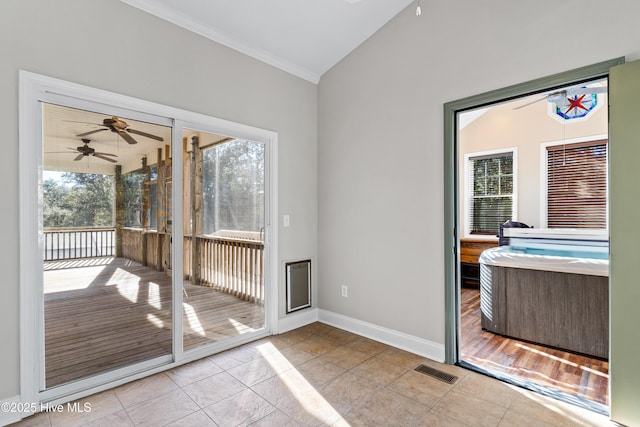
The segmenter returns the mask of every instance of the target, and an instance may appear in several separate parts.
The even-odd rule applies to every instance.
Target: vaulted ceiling
[[[415,0],[120,0],[126,3],[166,20],[316,84],[322,75],[372,35],[385,24]]]

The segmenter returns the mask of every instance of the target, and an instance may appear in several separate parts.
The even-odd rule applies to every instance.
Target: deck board
[[[608,398],[609,365],[607,361],[505,337],[482,330],[480,314],[480,294],[478,289],[461,288],[461,340],[460,345],[461,359],[467,362],[493,372],[536,383],[542,386],[557,390],[607,406]]]
[[[45,262],[44,282],[45,330],[45,358],[46,384],[48,388],[170,353],[171,349],[171,281],[169,275],[118,257],[78,262]],[[189,349],[260,328],[264,321],[264,308],[209,287],[197,286],[184,282],[184,348]]]

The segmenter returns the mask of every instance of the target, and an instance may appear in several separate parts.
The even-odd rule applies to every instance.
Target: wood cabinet
[[[461,286],[479,288],[480,278],[480,272],[478,259],[481,253],[486,249],[498,246],[498,242],[497,239],[460,239],[460,258]]]

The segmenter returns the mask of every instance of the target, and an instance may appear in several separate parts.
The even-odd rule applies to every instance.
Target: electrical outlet
[[[344,285],[341,288],[341,293],[342,297],[348,298],[348,287]]]

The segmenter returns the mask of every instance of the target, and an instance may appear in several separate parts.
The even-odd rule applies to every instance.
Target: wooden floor
[[[46,384],[48,388],[159,356],[171,354],[171,303],[172,297],[170,276],[163,272],[159,272],[131,261],[119,258],[104,258],[100,259],[45,263],[44,281],[45,331],[45,362]],[[184,346],[186,350],[261,328],[264,321],[264,308],[208,287],[196,286],[185,281],[183,297]]]
[[[518,380],[530,381],[541,386],[607,406],[608,402],[608,362],[601,360],[504,337],[482,330],[480,315],[480,295],[478,289],[462,288],[461,297],[461,341],[460,348],[462,360],[497,374],[509,376]]]

